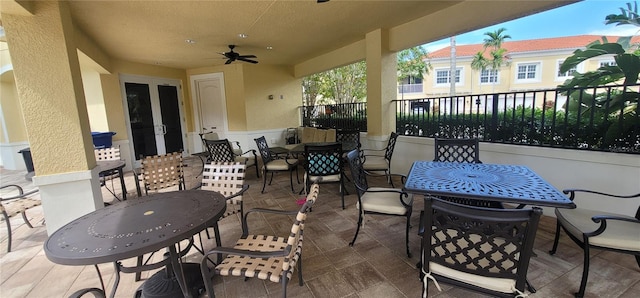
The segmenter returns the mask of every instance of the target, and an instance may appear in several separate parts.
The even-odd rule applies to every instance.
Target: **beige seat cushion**
[[[640,224],[630,222],[614,220],[607,220],[607,227],[604,233],[597,236],[589,238],[589,243],[593,245],[630,251],[640,251]],[[555,213],[558,219],[567,231],[579,239],[583,239],[583,233],[595,231],[600,225],[599,223],[594,223],[591,218],[597,215],[611,215],[620,216],[622,215],[584,209],[563,209],[557,208]]]
[[[386,159],[382,156],[367,156],[364,163],[363,164],[363,169],[371,171],[372,170],[385,170],[389,168],[389,165]]]
[[[313,142],[325,142],[326,135],[327,131],[323,129],[316,129],[313,139]]]
[[[298,164],[298,160],[296,159],[275,159],[277,160],[273,160],[267,164],[266,165],[267,170],[274,171],[287,170],[294,166]]]
[[[334,174],[336,175],[318,176],[309,176],[310,181],[314,181],[319,178],[322,178],[322,182],[339,182],[340,180],[340,174]],[[306,173],[305,176],[306,178]]]
[[[330,129],[326,130],[325,142],[336,142],[336,130],[334,129]]]
[[[373,187],[368,189],[368,191],[364,193],[361,199],[365,211],[369,211],[387,214],[399,215],[403,215],[407,212],[407,208],[400,202],[400,194],[398,189],[388,188],[381,188]],[[413,199],[411,193],[408,198],[403,198],[408,205],[411,205]],[[375,191],[380,191],[385,190],[391,192],[372,192]]]
[[[239,162],[244,164],[247,166],[254,165],[255,163],[255,159],[252,155],[251,157],[247,156],[236,156],[234,160],[237,162]]]
[[[317,129],[312,127],[304,127],[303,130],[301,141],[303,143],[309,143],[313,142]]]
[[[468,273],[445,267],[430,261],[429,268],[432,273],[436,274],[483,288],[505,293],[513,293],[515,288],[515,280],[511,279],[486,277]]]

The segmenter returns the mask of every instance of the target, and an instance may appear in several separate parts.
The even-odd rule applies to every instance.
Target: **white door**
[[[184,151],[186,144],[184,136],[185,128],[183,106],[180,94],[180,81],[174,80],[122,75],[121,82],[124,104],[127,112],[126,116],[128,132],[130,137],[130,149],[133,154],[134,160],[139,160],[141,156],[148,156],[170,152]]]
[[[212,73],[214,74],[196,75],[191,77],[192,88],[193,92],[194,112],[196,116],[196,131],[201,133],[216,132],[222,137],[227,130],[225,97],[223,73]]]

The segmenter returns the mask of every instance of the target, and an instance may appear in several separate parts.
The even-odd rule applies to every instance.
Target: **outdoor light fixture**
[[[317,0],[317,3],[322,3],[329,2],[329,0]]]

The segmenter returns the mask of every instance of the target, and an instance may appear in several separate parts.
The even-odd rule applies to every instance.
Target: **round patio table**
[[[89,213],[67,224],[56,231],[47,239],[44,245],[45,254],[52,262],[65,265],[92,265],[113,262],[139,256],[165,248],[170,252],[168,260],[171,264],[177,280],[185,297],[189,296],[188,289],[183,283],[183,273],[178,261],[180,252],[176,252],[175,244],[196,234],[208,227],[215,226],[226,209],[225,197],[217,192],[198,190],[187,190],[154,194],[134,200],[124,201]],[[115,295],[117,283],[113,287],[111,296]]]

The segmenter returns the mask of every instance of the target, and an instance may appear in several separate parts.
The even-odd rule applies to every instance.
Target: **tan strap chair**
[[[283,291],[282,297],[286,297],[286,291],[288,282],[291,278],[297,265],[299,285],[303,286],[302,269],[302,253],[303,235],[307,214],[316,201],[319,193],[319,185],[313,184],[306,201],[299,211],[289,211],[265,209],[252,209],[248,211],[243,221],[243,234],[233,247],[218,247],[206,253],[201,262],[201,270],[207,293],[210,298],[215,297],[212,282],[212,273],[224,276],[239,276],[247,278],[255,277],[259,279],[266,280],[277,283],[281,283]],[[292,215],[297,215],[288,236],[282,237],[271,235],[250,235],[246,217],[257,212],[274,214],[287,216]],[[208,257],[213,254],[226,254],[225,259],[211,270],[208,266],[210,261]]]
[[[39,206],[41,206],[41,200],[29,197],[39,191],[36,189],[26,192],[24,192],[23,188],[17,185],[9,184],[10,185],[1,186],[2,193],[0,193],[0,210],[6,223],[8,234],[8,245],[7,252],[11,252],[12,244],[12,233],[10,221],[10,218],[16,215],[21,214],[25,224],[30,228],[34,228],[26,216],[26,210]],[[13,188],[13,191],[5,191],[11,188]]]

